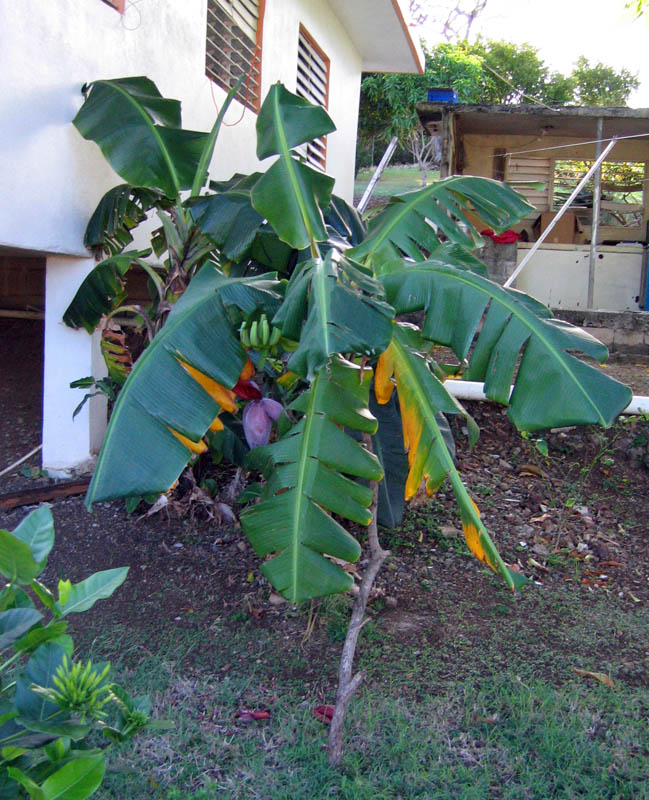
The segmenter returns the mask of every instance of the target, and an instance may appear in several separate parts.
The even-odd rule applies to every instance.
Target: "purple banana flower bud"
[[[259,401],[267,415],[274,421],[277,421],[283,410],[283,406],[278,402],[272,399],[268,398],[264,398]]]
[[[264,400],[253,400],[248,403],[243,412],[242,420],[245,437],[248,444],[251,449],[255,447],[262,446],[268,443],[272,424],[272,419],[266,412],[262,404]]]

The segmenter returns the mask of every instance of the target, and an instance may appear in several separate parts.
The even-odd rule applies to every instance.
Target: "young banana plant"
[[[279,385],[294,385],[277,440],[257,450],[254,463],[261,465],[267,480],[259,502],[242,512],[241,521],[270,583],[291,602],[349,589],[351,579],[338,563],[358,559],[361,547],[337,519],[368,525],[372,495],[365,482],[382,480],[378,514],[393,524],[399,522],[403,504],[423,483],[430,494],[448,480],[455,494],[468,547],[514,589],[521,578],[502,561],[454,464],[452,440],[444,414],[464,416],[472,445],[479,435],[475,424],[444,386],[443,373],[430,357],[433,344],[449,346],[466,366],[464,377],[484,381],[487,396],[507,406],[511,421],[522,430],[591,423],[609,426],[629,401],[630,390],[573,356],[574,350],[603,361],[607,349],[584,331],[554,319],[548,309],[526,295],[491,282],[471,252],[481,241],[466,212],[495,230],[504,230],[530,211],[525,200],[504,184],[482,178],[455,176],[392,199],[366,228],[353,209],[332,195],[333,179],[304,164],[296,148],[335,129],[326,112],[274,84],[257,118],[258,159],[276,159],[265,173],[236,177],[190,204],[193,223],[218,251],[218,263],[204,262],[154,339],[134,367],[117,400],[86,502],[167,491],[194,452],[204,449],[203,436],[222,425],[220,411],[235,412],[242,377],[250,377],[249,357],[258,364],[273,335]],[[116,170],[140,191],[156,188],[175,198],[188,182],[172,177],[180,174],[200,135],[163,134],[167,157],[131,165],[135,153],[114,157],[109,120],[114,101],[102,82],[95,84],[77,118],[93,117],[81,132],[98,142]],[[153,127],[165,100],[141,102],[138,111]],[[131,80],[119,83],[119,97],[137,95]],[[421,328],[399,319],[412,311],[421,313]],[[373,453],[358,440],[371,434]],[[277,280],[277,271],[289,273],[289,280]]]

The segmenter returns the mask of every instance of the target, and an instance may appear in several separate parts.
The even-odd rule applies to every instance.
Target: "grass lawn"
[[[342,772],[327,768],[325,747],[327,728],[311,714],[315,703],[326,701],[322,691],[335,665],[329,664],[321,681],[286,680],[286,663],[280,664],[273,633],[259,630],[252,620],[213,619],[210,626],[206,615],[203,626],[191,631],[181,629],[153,652],[123,627],[94,642],[93,658],[112,657],[127,686],[153,694],[157,713],[176,722],[172,733],[136,739],[120,752],[97,797],[136,800],[157,797],[167,800],[197,800],[259,798],[265,800],[440,798],[447,800],[586,798],[593,800],[639,800],[649,797],[648,689],[630,686],[613,691],[607,685],[587,684],[575,678],[559,686],[533,675],[535,668],[504,648],[515,646],[507,621],[484,619],[496,636],[486,635],[484,653],[465,651],[467,663],[454,680],[436,680],[439,660],[436,644],[426,640],[404,649],[395,638],[368,625],[362,645],[361,665],[369,675],[368,685],[351,706]],[[233,716],[241,708],[269,708],[270,720],[244,724]],[[476,658],[489,662],[492,648],[504,652],[503,662],[475,675]],[[330,601],[323,613],[330,616],[327,632],[336,639],[339,609],[337,601]],[[570,654],[555,654],[556,679],[569,675]],[[640,618],[614,621],[612,617],[598,620],[600,625],[644,624]],[[306,658],[298,637],[294,657],[297,669]],[[223,646],[217,653],[209,647],[216,628]],[[462,635],[458,635],[457,650],[463,650]]]
[[[385,198],[421,187],[421,173],[417,166],[413,165],[388,166],[383,173],[373,193],[372,198]],[[354,195],[360,198],[374,172],[373,168],[360,169],[356,177],[354,189]],[[439,178],[439,171],[429,171],[428,176],[428,183]]]

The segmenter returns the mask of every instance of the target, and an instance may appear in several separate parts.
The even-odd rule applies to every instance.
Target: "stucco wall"
[[[82,240],[85,225],[100,196],[120,179],[108,167],[94,144],[83,141],[70,122],[82,102],[80,86],[95,78],[145,74],[154,80],[164,95],[182,100],[184,125],[201,130],[210,129],[225,92],[211,85],[204,72],[206,0],[141,0],[136,4],[127,3],[124,16],[99,0],[22,0],[3,4],[0,31],[0,60],[3,80],[0,110],[0,162],[4,188],[0,198],[0,245],[85,257]],[[267,0],[262,57],[262,84],[264,92],[278,78],[294,91],[297,57],[298,26],[301,21],[331,59],[330,112],[340,130],[329,138],[326,170],[337,179],[336,191],[350,199],[353,182],[354,152],[361,60],[342,26],[323,0]],[[254,156],[256,115],[247,110],[238,125],[224,128],[213,162],[214,177],[227,177],[235,171],[250,171],[259,167]],[[231,123],[241,119],[241,105],[234,104],[226,121]]]
[[[64,475],[83,465],[100,444],[105,424],[105,404],[95,400],[72,421],[72,413],[82,395],[69,387],[69,381],[92,374],[100,378],[102,369],[95,341],[83,331],[73,331],[62,324],[61,315],[94,262],[83,246],[83,234],[89,217],[105,191],[121,181],[104,160],[95,143],[84,141],[70,123],[82,102],[81,85],[95,79],[145,74],[155,81],[163,95],[182,100],[184,127],[209,131],[226,93],[208,80],[204,73],[207,0],[127,0],[124,16],[100,0],[4,0],[0,30],[0,63],[3,72],[0,98],[0,172],[4,189],[0,195],[0,253],[47,254],[46,273],[43,464],[53,475]],[[328,138],[327,172],[336,178],[336,192],[351,200],[352,193],[361,59],[345,30],[324,0],[267,0],[262,43],[262,96],[276,79],[295,91],[299,24],[303,24],[331,60],[329,110],[339,130]],[[210,171],[216,179],[264,168],[255,158],[255,114],[235,102],[227,115]]]

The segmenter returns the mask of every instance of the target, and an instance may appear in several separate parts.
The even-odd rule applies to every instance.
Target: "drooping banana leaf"
[[[430,495],[439,488],[447,477],[450,481],[456,497],[468,546],[476,556],[502,575],[512,590],[524,580],[505,565],[481,520],[479,513],[458,473],[438,422],[438,412],[466,414],[471,438],[477,436],[475,424],[429,369],[425,359],[417,351],[417,334],[403,326],[397,324],[391,346],[379,357],[375,378],[375,393],[379,403],[388,403],[396,385],[402,419],[403,443],[408,455],[409,471],[405,489],[405,499],[413,497],[424,479],[427,491]]]
[[[360,265],[354,263],[335,250],[330,250],[324,259],[310,259],[296,269],[289,283],[283,305],[273,320],[273,324],[281,327],[284,336],[300,342],[288,363],[288,369],[310,380],[327,362],[330,356],[336,353],[362,353],[381,352],[389,343],[392,331],[393,309],[384,302],[381,284],[373,279]]]
[[[143,260],[152,251],[129,251],[111,257],[99,263],[84,279],[63,316],[65,324],[73,328],[84,327],[89,333],[93,332],[102,316],[118,308],[124,300],[126,295],[123,278],[131,267],[136,264],[146,271],[151,279],[160,290],[163,283],[153,268]]]
[[[263,563],[261,571],[274,587],[292,602],[348,590],[353,581],[347,573],[324,555],[352,562],[359,557],[360,547],[354,538],[326,512],[331,512],[362,525],[369,525],[372,490],[344,476],[360,477],[369,480],[380,480],[382,471],[377,459],[338,426],[371,433],[376,432],[377,422],[367,408],[371,370],[360,371],[358,367],[336,356],[327,367],[319,372],[308,391],[299,396],[289,408],[302,417],[278,442],[261,449],[269,461],[268,478],[260,503],[246,510],[241,516],[241,521],[255,551],[262,557],[275,552],[279,554]]]
[[[349,204],[342,198],[332,194],[330,206],[324,212],[324,216],[325,224],[332,229],[346,242],[348,246],[355,246],[361,243],[367,234],[367,230],[362,218],[355,208]]]
[[[105,252],[115,256],[134,240],[130,231],[145,219],[149,210],[153,208],[168,208],[172,201],[160,191],[135,187],[128,184],[120,184],[106,192],[89,220],[84,237],[84,245],[100,256]]]
[[[233,190],[225,193],[205,196],[191,206],[191,214],[196,224],[220,249],[223,258],[236,262],[242,261],[249,253],[256,236],[265,219],[251,206],[250,192]]]
[[[85,101],[73,121],[82,136],[97,143],[108,162],[123,179],[134,186],[158,189],[173,200],[181,190],[191,188],[208,138],[208,134],[181,129],[180,101],[163,98],[155,85],[149,78],[137,77],[95,81],[88,86]]]
[[[453,176],[436,182],[424,188],[392,197],[385,209],[370,220],[368,235],[349,256],[373,265],[378,275],[384,263],[393,263],[404,255],[416,261],[425,260],[424,252],[430,252],[439,245],[441,233],[450,241],[471,250],[482,245],[480,234],[466,216],[467,211],[478,216],[487,226],[497,231],[505,230],[534,209],[524,198],[506,185],[487,178],[464,176]]]
[[[329,206],[334,180],[308,166],[294,156],[293,148],[336,130],[326,111],[287,91],[280,83],[272,86],[259,112],[257,122],[257,155],[260,160],[277,155],[278,159],[258,180],[252,190],[252,202],[254,207],[272,226],[281,240],[297,250],[311,248],[312,254],[316,255],[315,242],[327,240],[327,233],[321,209]]]
[[[387,298],[398,314],[424,309],[426,316],[421,333],[428,339],[450,347],[462,361],[474,345],[465,379],[483,381],[487,397],[509,406],[508,415],[519,429],[528,431],[578,424],[594,423],[609,427],[630,401],[631,393],[628,388],[567,352],[574,349],[602,362],[608,355],[607,348],[584,330],[553,318],[549,309],[524,293],[504,288],[475,273],[436,262],[425,262],[408,266],[383,277]],[[510,399],[510,387],[513,382],[514,390]]]
[[[396,393],[384,404],[379,404],[376,400],[375,393],[371,391],[369,407],[378,422],[378,429],[372,437],[373,450],[384,472],[384,478],[379,484],[377,519],[380,525],[387,528],[395,528],[402,524],[405,503],[404,490],[408,472],[408,461],[403,445],[403,434],[400,411]]]
[[[106,436],[87,495],[86,504],[90,508],[93,502],[123,496],[133,496],[164,492],[177,478],[192,454],[207,449],[202,439],[208,429],[217,430],[222,426],[216,418],[220,409],[235,410],[234,395],[230,390],[237,382],[248,357],[228,319],[226,306],[235,305],[249,311],[261,306],[272,314],[280,302],[273,290],[274,283],[266,279],[226,279],[212,264],[207,264],[194,279],[171,313],[165,325],[135,364],[115,404]]]

